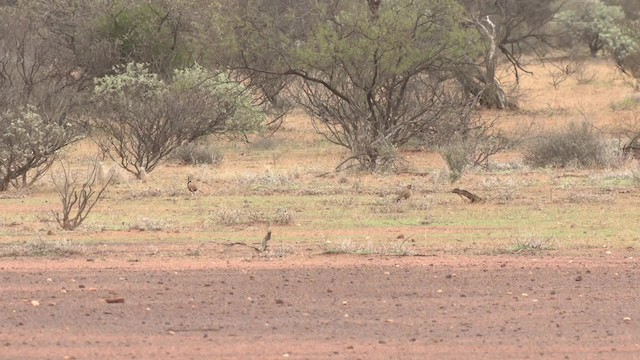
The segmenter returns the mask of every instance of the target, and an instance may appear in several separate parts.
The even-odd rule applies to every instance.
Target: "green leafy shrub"
[[[197,65],[190,68],[174,71],[173,77],[168,82],[162,79],[157,74],[151,73],[145,64],[130,63],[125,66],[115,67],[116,74],[105,76],[96,80],[95,93],[96,127],[100,130],[94,138],[102,151],[123,168],[140,178],[143,171],[149,173],[163,160],[179,147],[208,135],[233,135],[256,131],[262,122],[264,116],[253,104],[252,98],[240,84],[230,81],[224,73],[216,74]]]
[[[28,106],[19,109],[3,111],[0,115],[0,191],[6,190],[9,185],[29,185],[42,176],[52,163],[56,152],[68,144],[77,140],[81,137],[80,132],[71,125],[58,123],[40,115],[36,108]]]

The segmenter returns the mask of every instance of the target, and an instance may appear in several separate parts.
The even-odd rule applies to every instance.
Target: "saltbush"
[[[599,131],[588,121],[584,121],[580,123],[571,122],[565,127],[561,129],[547,133],[536,139],[526,150],[524,155],[524,159],[527,164],[536,167],[553,167],[558,168],[569,167],[588,168],[609,166],[612,161],[612,155],[608,152],[606,143],[603,139]]]

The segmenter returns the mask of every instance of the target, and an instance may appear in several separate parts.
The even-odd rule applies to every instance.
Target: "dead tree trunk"
[[[477,98],[483,107],[490,108],[506,109],[508,105],[505,93],[501,85],[496,77],[497,60],[496,55],[496,31],[495,26],[488,16],[483,20],[474,20],[473,23],[482,35],[487,41],[489,45],[484,58],[483,66],[479,65],[472,65],[466,68],[464,73],[460,73],[459,80],[466,92]]]

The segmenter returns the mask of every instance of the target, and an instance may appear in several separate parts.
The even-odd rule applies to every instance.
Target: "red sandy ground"
[[[395,257],[334,255],[291,256],[276,260],[231,258],[214,255],[160,258],[150,255],[128,260],[118,256],[85,256],[66,259],[21,258],[0,260],[0,358],[5,359],[161,359],[494,359],[629,359],[640,358],[640,303],[638,299],[639,257],[633,250],[619,250],[609,254],[604,251],[576,257],[550,253],[532,255]],[[108,304],[105,299],[124,299],[124,303]]]

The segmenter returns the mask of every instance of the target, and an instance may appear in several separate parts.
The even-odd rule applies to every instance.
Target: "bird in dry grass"
[[[192,178],[188,177],[187,187],[189,191],[193,194],[197,192],[198,190],[197,186],[195,184],[191,179]]]
[[[413,185],[409,184],[404,189],[399,192],[396,198],[396,202],[398,202],[402,200],[406,200],[410,198],[412,195],[412,186]]]

